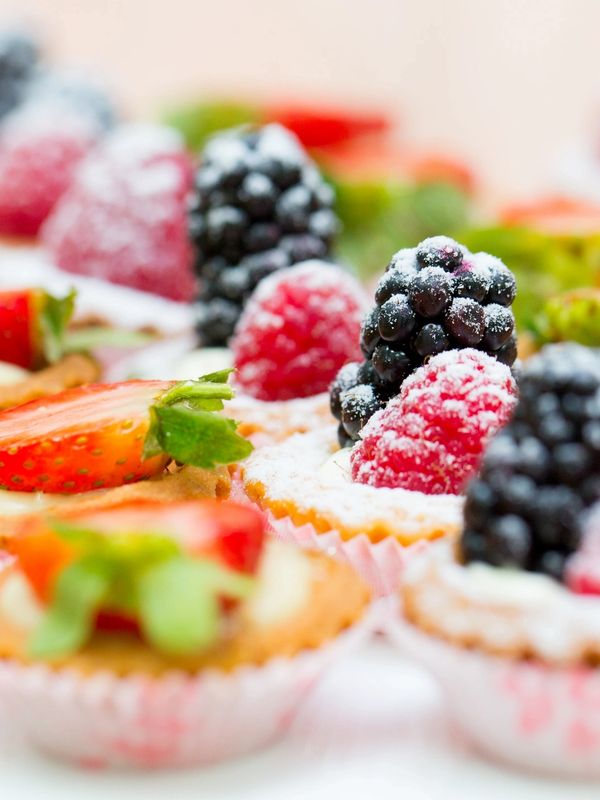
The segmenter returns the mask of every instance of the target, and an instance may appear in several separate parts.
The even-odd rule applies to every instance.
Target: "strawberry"
[[[63,298],[56,298],[41,289],[35,288],[0,291],[0,360],[31,370],[36,369],[56,360],[61,355],[64,332],[73,312],[75,294],[71,293]]]
[[[212,500],[201,500],[176,503],[146,501],[130,501],[106,510],[70,513],[63,518],[68,525],[96,531],[104,535],[113,535],[136,532],[159,531],[168,533],[188,552],[195,556],[211,558],[236,571],[255,574],[263,547],[265,524],[262,514],[256,509],[231,502]],[[53,528],[53,523],[42,517],[28,517],[21,524],[10,544],[11,553],[18,559],[19,565],[42,602],[49,602],[57,576],[78,556],[77,547],[58,534]],[[115,620],[105,611],[103,628],[111,627]]]
[[[168,504],[157,502],[126,503],[109,510],[92,513],[69,514],[63,519],[30,518],[24,521],[11,546],[17,565],[48,610],[40,626],[35,632],[30,649],[39,657],[63,655],[85,645],[95,630],[143,638],[158,649],[175,654],[187,654],[214,643],[220,632],[219,618],[232,612],[240,599],[248,595],[254,585],[253,578],[265,543],[265,523],[260,511],[233,503],[208,500]]]
[[[112,384],[95,384],[68,390],[0,413],[0,483],[4,488],[23,491],[57,492],[70,494],[105,487],[112,487],[147,478],[161,471],[170,457],[182,462],[210,469],[219,463],[230,463],[248,455],[252,446],[235,432],[236,423],[212,412],[222,409],[224,399],[230,399],[234,393],[226,384],[228,371],[198,380],[180,383],[155,381],[134,381]]]
[[[577,234],[596,233],[600,225],[600,205],[561,196],[549,196],[527,204],[518,204],[506,207],[501,213],[501,219],[504,224],[511,226],[521,226],[549,233],[570,235]]]
[[[304,105],[297,105],[289,103],[267,105],[262,112],[265,122],[277,122],[293,132],[306,148],[333,146],[369,134],[383,134],[391,128],[391,120],[380,112],[360,110],[352,110],[335,107]]]

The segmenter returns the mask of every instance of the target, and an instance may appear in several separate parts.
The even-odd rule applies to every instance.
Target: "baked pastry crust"
[[[600,597],[577,595],[549,577],[535,573],[504,569],[482,564],[463,565],[458,563],[454,549],[448,542],[440,542],[424,553],[415,557],[407,567],[400,590],[404,615],[407,621],[423,632],[435,636],[461,648],[477,650],[491,655],[516,659],[533,659],[560,666],[587,664],[596,666],[600,665]]]
[[[227,403],[226,415],[238,421],[238,430],[240,434],[250,439],[257,445],[269,444],[281,441],[296,433],[303,433],[332,424],[333,418],[330,410],[328,394],[323,393],[315,396],[285,401],[263,401],[240,394]]]
[[[303,553],[310,562],[311,583],[305,604],[292,615],[272,624],[258,624],[242,607],[235,619],[235,627],[212,649],[196,656],[175,658],[151,649],[133,635],[97,633],[84,650],[72,656],[50,663],[54,669],[67,668],[85,675],[106,671],[121,676],[135,674],[159,676],[174,670],[179,670],[190,673],[212,668],[228,672],[245,665],[259,665],[278,657],[291,657],[306,649],[315,649],[327,643],[363,617],[370,603],[370,593],[366,586],[350,567],[318,553]],[[26,638],[22,630],[14,627],[0,612],[0,658],[27,664]],[[8,568],[0,579],[0,588],[10,574],[12,568]],[[288,547],[274,542],[271,546]]]
[[[62,496],[59,500],[51,501],[40,509],[45,514],[59,514],[63,518],[85,512],[102,510],[126,503],[148,500],[164,502],[177,502],[194,499],[209,498],[225,498],[229,496],[231,485],[231,477],[226,467],[220,467],[210,470],[189,466],[178,468],[173,464],[161,474],[150,479],[109,489],[73,495]],[[28,514],[5,516],[0,515],[0,546],[6,546],[21,525],[23,518]]]
[[[407,547],[419,540],[432,540],[442,537],[456,535],[460,529],[462,498],[448,495],[427,496],[421,493],[398,489],[378,488],[352,483],[340,475],[339,479],[326,478],[319,473],[321,467],[338,448],[335,427],[329,427],[306,434],[291,437],[282,443],[257,450],[239,467],[246,495],[262,508],[270,511],[278,519],[288,516],[296,526],[311,524],[319,534],[336,529],[344,541],[364,533],[373,543],[391,537]]]
[[[84,354],[74,353],[65,356],[58,362],[41,370],[32,373],[22,380],[13,384],[0,386],[0,410],[16,406],[51,395],[56,394],[64,390],[97,381],[100,376],[100,367],[94,359]]]

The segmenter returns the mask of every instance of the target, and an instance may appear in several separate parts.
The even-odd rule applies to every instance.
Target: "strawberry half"
[[[134,381],[112,384],[95,384],[69,390],[0,413],[0,485],[5,489],[64,493],[68,494],[115,486],[148,478],[160,472],[170,458],[209,469],[220,463],[231,463],[245,457],[252,449],[250,444],[236,433],[236,423],[215,413],[223,408],[223,400],[233,398],[233,391],[226,383],[229,372],[224,370],[199,380],[180,383],[153,381]]]
[[[62,345],[65,329],[73,313],[75,294],[72,292],[63,298],[56,298],[41,289],[34,288],[0,291],[0,360],[31,370],[38,369],[58,359],[62,352]]]

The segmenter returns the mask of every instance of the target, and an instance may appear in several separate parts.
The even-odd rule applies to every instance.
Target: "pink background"
[[[597,58],[600,29],[600,2],[585,0],[362,0],[55,0],[0,0],[2,16],[17,12],[38,21],[60,58],[102,71],[134,111],[149,114],[190,90],[262,90],[381,103],[402,119],[405,138],[422,146],[440,146],[472,160],[497,196],[524,196],[547,183],[548,169],[564,146],[592,131],[600,91]]]

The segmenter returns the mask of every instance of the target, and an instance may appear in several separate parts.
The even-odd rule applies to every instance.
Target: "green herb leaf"
[[[237,424],[232,420],[214,413],[197,408],[191,408],[185,402],[167,406],[155,405],[152,410],[152,424],[145,450],[145,454],[154,450],[147,450],[159,445],[159,452],[165,452],[177,461],[210,470],[219,464],[235,463],[247,457],[253,450],[250,442],[237,433]]]
[[[80,328],[70,331],[65,334],[63,345],[63,352],[75,352],[88,351],[98,347],[131,348],[144,346],[156,340],[156,335],[119,328],[111,328],[100,326],[92,326],[85,328]]]
[[[254,583],[252,579],[225,569],[209,561],[199,561],[182,556],[161,563],[146,571],[140,580],[138,589],[140,621],[142,629],[149,642],[162,651],[175,655],[194,653],[213,644],[218,637],[219,615],[218,596],[244,597],[252,590]]]
[[[162,395],[154,406],[168,406],[184,401],[191,407],[212,411],[223,409],[223,400],[228,400],[234,398],[234,390],[225,382],[232,370],[225,370],[221,372],[202,377],[195,381],[183,381],[176,384]],[[214,381],[213,376],[219,380]]]
[[[86,556],[68,566],[59,576],[56,584],[53,602],[41,625],[36,630],[30,644],[30,655],[35,658],[55,658],[74,652],[85,644],[90,637],[93,627],[96,614],[106,599],[112,579],[112,573],[109,565],[103,560],[93,556]]]
[[[58,298],[46,293],[44,297],[43,306],[40,313],[39,322],[42,339],[44,356],[49,363],[53,363],[60,359],[64,353],[64,344],[65,332],[74,311],[76,291],[72,289],[64,298]]]

